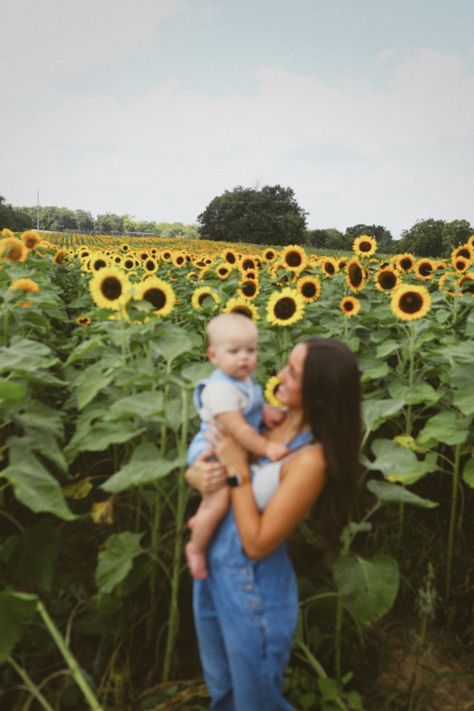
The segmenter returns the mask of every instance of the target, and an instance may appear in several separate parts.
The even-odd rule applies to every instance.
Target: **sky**
[[[254,188],[277,184],[292,188],[298,203],[307,213],[307,228],[346,228],[360,223],[384,225],[396,239],[420,219],[474,220],[474,0],[215,0],[0,0],[0,195],[16,207],[39,204],[81,209],[96,215],[110,212],[140,220],[192,223],[215,196],[239,186]]]

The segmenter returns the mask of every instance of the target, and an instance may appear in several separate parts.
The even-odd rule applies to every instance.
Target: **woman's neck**
[[[305,422],[302,410],[298,409],[289,409],[284,420],[278,425],[273,428],[267,435],[270,439],[281,442],[285,444],[293,439],[297,434],[309,428],[308,427]]]

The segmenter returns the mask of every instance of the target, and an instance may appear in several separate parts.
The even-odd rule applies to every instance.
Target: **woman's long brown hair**
[[[312,431],[315,440],[322,444],[325,459],[327,482],[317,507],[317,519],[318,527],[330,547],[337,544],[343,526],[347,523],[356,500],[359,478],[359,460],[361,437],[361,393],[360,376],[356,359],[348,347],[334,339],[313,337],[304,341],[307,351],[303,373],[303,404],[305,419]]]

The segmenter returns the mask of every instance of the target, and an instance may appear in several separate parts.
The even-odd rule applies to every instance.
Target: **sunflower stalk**
[[[40,600],[37,605],[37,609],[42,619],[57,647],[71,671],[71,675],[81,690],[92,711],[104,711],[86,680],[80,667],[76,659],[71,652],[66,643],[62,635]]]
[[[451,500],[447,551],[445,593],[445,601],[448,602],[450,597],[451,591],[453,558],[457,504],[457,500],[459,489],[460,462],[461,456],[461,446],[459,443],[455,448],[455,456],[453,466],[453,475],[451,491]]]
[[[169,618],[162,675],[162,681],[168,681],[170,677],[171,665],[178,632],[179,618],[178,598],[181,570],[182,551],[185,528],[183,523],[185,510],[187,488],[183,469],[179,472],[177,488],[177,499],[174,546],[171,583]],[[180,444],[180,454],[187,450],[189,421],[189,393],[184,386],[181,390],[183,408]]]
[[[28,690],[31,696],[35,698],[42,708],[46,711],[54,711],[53,707],[51,706],[38,687],[33,681],[25,670],[19,665],[16,662],[11,656],[8,661],[21,679]]]

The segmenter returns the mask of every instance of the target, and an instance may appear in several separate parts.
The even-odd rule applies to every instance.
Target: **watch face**
[[[228,486],[232,487],[236,487],[240,485],[240,478],[239,476],[234,474],[235,475],[232,475],[228,476],[227,480]]]

